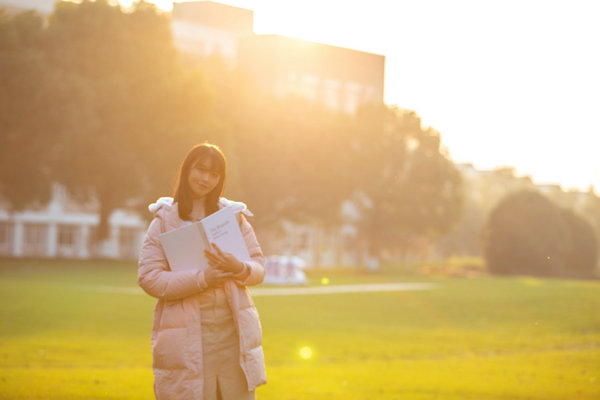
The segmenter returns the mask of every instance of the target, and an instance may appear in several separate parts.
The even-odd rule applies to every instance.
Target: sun
[[[151,0],[152,3],[156,4],[159,9],[166,11],[171,11],[173,7],[173,1],[171,0]]]
[[[167,11],[171,11],[173,7],[173,1],[171,0],[146,0],[147,2],[155,4],[160,10]],[[120,4],[125,7],[129,7],[130,6],[135,2],[139,1],[141,0],[118,0],[119,4]]]

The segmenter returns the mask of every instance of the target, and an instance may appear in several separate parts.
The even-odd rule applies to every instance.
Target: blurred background
[[[135,259],[151,216],[145,207],[159,197],[171,195],[178,166],[190,146],[207,140],[222,147],[230,163],[225,197],[245,202],[256,215],[252,220],[266,255],[311,268],[343,267],[373,270],[400,262],[419,262],[421,272],[464,275],[494,273],[581,277],[597,277],[600,218],[600,201],[593,184],[598,184],[597,151],[577,134],[593,137],[595,126],[579,127],[587,108],[576,119],[569,106],[562,108],[571,126],[547,105],[543,115],[523,104],[534,101],[531,93],[549,81],[542,79],[533,86],[519,86],[511,80],[523,74],[530,82],[537,72],[531,67],[537,56],[548,66],[546,42],[525,39],[525,47],[501,53],[518,42],[517,28],[536,33],[538,39],[554,29],[564,32],[557,15],[583,38],[590,32],[584,4],[549,3],[546,8],[524,7],[522,17],[514,17],[512,2],[502,9],[504,20],[505,37],[496,23],[487,31],[482,21],[493,20],[494,9],[471,8],[481,19],[468,30],[458,19],[429,36],[415,29],[410,17],[425,18],[424,11],[411,3],[379,2],[362,6],[364,23],[344,32],[361,10],[355,2],[347,2],[347,19],[338,2],[307,3],[303,6],[278,2],[175,2],[0,0],[0,237],[0,257],[14,258]],[[566,44],[557,41],[554,50],[569,48],[581,67],[552,78],[557,92],[537,94],[556,103],[573,103],[559,92],[558,87],[583,87],[582,80],[596,61],[565,37]],[[440,88],[412,88],[405,82],[421,80],[414,68],[423,62],[446,65],[444,76],[428,70],[428,78]],[[490,63],[480,61],[494,52],[511,56],[512,75],[494,75]],[[462,10],[442,7],[432,10],[431,22],[443,23],[439,13]],[[485,85],[489,97],[466,102],[475,97],[472,87]],[[541,21],[529,24],[523,15],[537,11]],[[597,103],[596,97],[579,96],[584,108]],[[412,36],[402,37],[399,26],[413,27]],[[484,34],[495,32],[492,40],[478,39],[478,28]],[[261,33],[255,32],[255,10],[243,5],[255,5]],[[597,69],[588,82],[592,90],[598,79]],[[550,124],[560,129],[557,146]],[[508,93],[491,84],[512,85]],[[411,52],[420,42],[422,58]],[[474,55],[480,62],[465,68]],[[466,42],[467,47],[453,47],[453,42]],[[362,37],[352,49],[350,38]],[[459,66],[471,75],[458,75]],[[512,97],[512,107],[501,95]],[[438,130],[432,120],[449,130]]]
[[[97,399],[142,400],[154,398],[150,333],[156,300],[137,286],[136,258],[151,217],[147,204],[172,193],[179,165],[191,146],[206,141],[220,145],[228,159],[226,198],[245,202],[255,215],[250,219],[267,258],[265,284],[249,288],[261,317],[269,383],[257,391],[261,400],[296,400],[300,399],[591,400],[600,399],[600,301],[598,255],[600,231],[600,160],[595,142],[599,132],[600,80],[598,7],[595,1],[354,0],[230,0],[221,2],[0,0],[0,311],[0,399]]]

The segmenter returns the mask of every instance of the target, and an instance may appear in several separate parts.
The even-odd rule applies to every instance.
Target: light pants
[[[227,302],[224,290],[219,288],[205,290],[202,294],[201,318],[202,326],[202,337],[204,372],[204,400],[255,400],[255,391],[248,391],[247,382],[239,361],[239,342],[232,314]]]

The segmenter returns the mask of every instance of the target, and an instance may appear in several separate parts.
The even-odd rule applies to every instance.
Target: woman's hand
[[[224,252],[214,243],[212,243],[213,251],[205,249],[205,256],[207,257],[209,265],[212,267],[217,268],[229,273],[236,274],[240,273],[243,269],[243,263],[236,258],[233,254]]]
[[[232,278],[233,274],[230,272],[226,272],[220,269],[211,266],[204,271],[204,278],[206,282],[209,287],[217,287],[222,286],[224,281],[227,279]]]

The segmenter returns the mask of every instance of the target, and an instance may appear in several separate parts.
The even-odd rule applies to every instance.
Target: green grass
[[[478,399],[600,399],[600,281],[585,281],[521,278],[437,279],[412,276],[407,278],[389,271],[379,274],[342,270],[327,270],[310,272],[312,284],[319,284],[322,277],[328,277],[331,284],[420,281],[437,283],[437,289],[427,291],[269,297],[255,297],[263,324],[265,353],[269,383],[256,391],[259,400],[324,399]],[[110,291],[109,287],[136,287],[136,263],[54,261],[0,261],[0,399],[153,399],[150,346],[149,339],[154,300],[146,295]],[[298,353],[303,346],[312,349],[312,357],[305,360]]]

